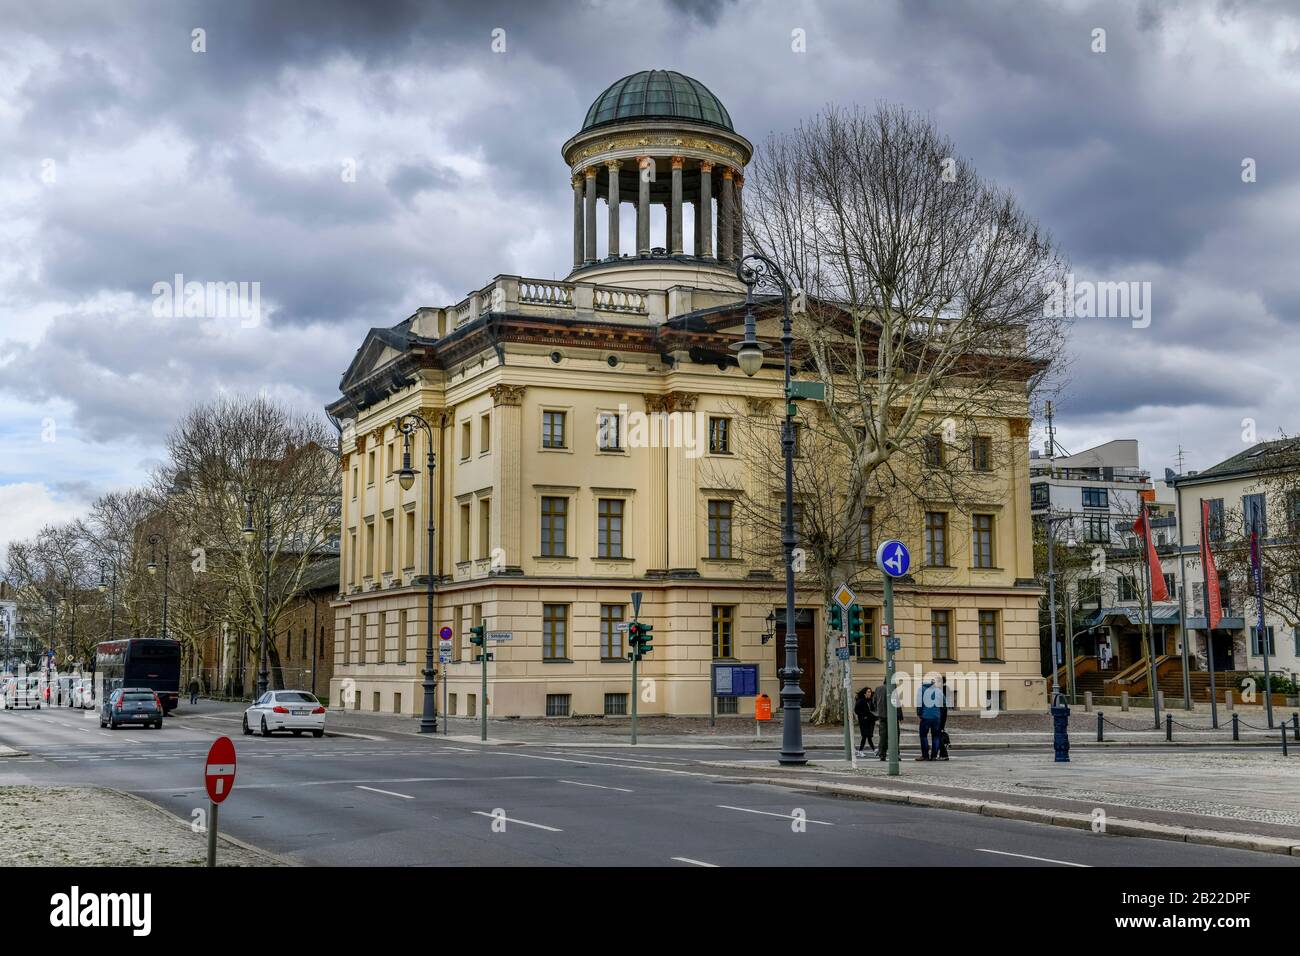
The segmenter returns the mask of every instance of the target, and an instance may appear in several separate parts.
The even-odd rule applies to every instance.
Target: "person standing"
[[[189,686],[190,696],[190,705],[196,705],[197,703],[200,687],[197,678],[192,678]]]
[[[920,735],[921,755],[914,759],[920,761],[937,760],[939,750],[938,727],[941,714],[939,703],[940,692],[932,680],[925,680],[918,695],[917,706],[917,714],[920,719]]]
[[[874,691],[868,687],[864,687],[855,694],[854,710],[861,736],[861,741],[857,750],[857,756],[865,756],[866,750],[869,744],[873,756],[876,752],[873,736],[876,719],[873,709]]]
[[[948,718],[948,708],[946,682],[946,676],[942,681],[940,689],[941,696],[940,701],[940,713],[938,729],[939,750],[938,759],[942,761],[949,760],[948,750],[949,738],[946,728],[946,722]]]
[[[874,690],[871,701],[878,724],[881,739],[878,751],[879,759],[883,761],[887,759],[890,735],[890,716],[889,696],[886,685],[882,683]]]

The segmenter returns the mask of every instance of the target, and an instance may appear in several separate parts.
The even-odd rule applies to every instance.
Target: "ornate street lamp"
[[[778,672],[782,682],[780,692],[783,714],[783,736],[779,762],[784,765],[804,765],[807,761],[802,739],[801,715],[802,691],[799,681],[802,672],[798,665],[798,639],[795,626],[795,591],[793,561],[795,541],[793,511],[794,406],[791,397],[793,328],[790,307],[790,286],[774,262],[761,254],[751,253],[738,260],[736,269],[738,277],[746,286],[746,310],[743,340],[731,346],[744,373],[751,378],[762,368],[767,345],[756,340],[756,318],[753,308],[753,289],[761,278],[772,279],[779,287],[783,305],[782,336],[785,410],[781,440],[784,463],[784,512],[782,526],[782,548],[785,567],[786,608],[785,613],[785,667]]]
[[[245,542],[252,542],[256,536],[254,524],[254,504],[260,498],[263,505],[264,530],[263,539],[264,575],[263,586],[262,617],[257,688],[257,699],[267,692],[269,684],[269,674],[267,661],[269,637],[269,600],[271,553],[270,549],[271,531],[271,500],[269,492],[249,492],[245,495],[246,511],[246,520],[240,534]]]
[[[434,632],[434,485],[433,478],[435,466],[433,429],[419,414],[410,413],[401,416],[395,424],[403,436],[402,467],[395,472],[402,490],[409,490],[413,487],[417,473],[411,464],[411,435],[420,427],[425,431],[428,443],[426,466],[427,493],[426,498],[427,538],[426,582],[426,659],[423,674],[423,707],[419,733],[437,733],[436,684],[437,671],[434,666],[433,648]]]
[[[169,547],[164,541],[164,575],[162,587],[162,638],[166,639],[168,635],[168,592],[170,557]],[[149,536],[150,549],[150,559],[146,567],[149,574],[155,575],[157,570],[157,544],[162,538],[162,534],[154,533]]]

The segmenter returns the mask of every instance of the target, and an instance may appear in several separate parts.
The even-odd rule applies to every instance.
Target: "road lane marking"
[[[975,848],[977,852],[983,852],[993,854],[1051,863],[1061,865],[1084,868],[1091,868],[1091,865],[1027,855],[991,849],[979,848]]]
[[[719,865],[683,857],[673,857],[672,860],[706,868],[718,868]]]
[[[405,799],[414,799],[413,796],[395,792],[362,785],[358,785],[356,789],[361,789],[377,793],[398,797]]]
[[[610,764],[606,763],[595,765],[602,767],[618,767],[624,769],[633,769],[641,771],[654,772],[712,778],[720,774],[681,770],[660,767],[618,763]],[[523,753],[515,751],[501,751],[501,755],[508,756],[568,763],[586,766],[591,766],[590,762],[586,760]]]
[[[633,790],[625,788],[608,786],[561,779],[558,782],[577,786],[611,790],[632,794]]]
[[[590,754],[571,751],[548,751],[548,753],[566,756],[574,756],[607,761],[620,760],[625,760],[637,763],[685,765],[691,761],[677,760],[661,760],[631,757],[632,756]]]
[[[474,814],[495,819],[499,819],[507,822],[536,828],[552,832],[563,832],[562,829],[509,817],[503,815],[480,811],[472,811]]]
[[[441,782],[493,782],[505,780],[543,780],[547,778],[530,775],[512,776],[464,777],[429,777],[386,779],[337,779],[306,781],[295,781],[279,783],[240,784],[240,790],[259,789],[284,789],[313,786],[355,786],[362,783],[377,784],[390,784]],[[168,787],[134,789],[129,792],[140,794],[157,793],[169,793],[178,790],[188,792],[204,790],[203,786],[174,786]],[[15,760],[24,758],[9,758]]]
[[[766,815],[788,820],[800,819],[791,814],[785,814],[726,805],[714,805],[719,808],[755,814]],[[802,819],[801,822],[823,825],[834,826],[835,824],[823,821],[808,819]]]

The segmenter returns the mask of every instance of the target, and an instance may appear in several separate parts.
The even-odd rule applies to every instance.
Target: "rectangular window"
[[[401,714],[401,707],[402,697],[401,693],[394,693],[393,706],[393,714]]]
[[[623,558],[623,523],[625,502],[621,499],[598,499],[598,556],[602,558]]]
[[[977,436],[974,440],[972,448],[972,468],[978,472],[989,472],[993,471],[992,454],[992,438],[984,436]]]
[[[552,497],[548,496],[541,499],[541,556],[567,556],[567,515],[568,499],[563,497]]]
[[[348,558],[349,584],[356,584],[358,579],[357,570],[359,555],[357,544],[357,535],[355,531],[351,531],[349,535]]]
[[[625,621],[625,606],[618,604],[602,604],[600,608],[600,623],[601,657],[605,661],[620,660],[624,659],[623,636],[617,626]]]
[[[469,503],[462,503],[460,507],[460,533],[459,562],[469,562],[471,554],[471,507]]]
[[[1047,507],[1050,502],[1050,487],[1047,483],[1042,482],[1031,485],[1031,507],[1036,508],[1040,508]]]
[[[356,500],[358,496],[359,476],[359,469],[355,466],[351,472],[352,499]]]
[[[386,478],[391,477],[394,471],[394,442],[390,441],[385,445],[385,465],[384,474]]]
[[[1101,598],[1101,578],[1083,578],[1078,581],[1077,594],[1077,599],[1080,604],[1089,603],[1099,603]]]
[[[566,413],[562,411],[543,411],[543,439],[542,444],[543,448],[561,449],[566,447]]]
[[[947,527],[947,513],[941,512],[926,512],[925,519],[924,553],[925,563],[930,566],[942,567],[948,564],[946,533]]]
[[[395,525],[393,516],[387,516],[384,521],[385,537],[384,560],[384,572],[391,573],[394,569],[396,545],[394,531]]]
[[[597,431],[598,449],[602,451],[618,451],[622,449],[621,439],[622,435],[621,420],[618,414],[610,412],[599,412],[598,417],[598,427]]]
[[[923,438],[923,457],[925,466],[931,468],[942,468],[944,464],[944,450],[942,436],[936,433],[928,435]]]
[[[374,450],[368,452],[367,463],[367,485],[373,485],[375,481],[376,465],[376,454]]]
[[[1104,515],[1086,515],[1083,520],[1085,541],[1093,543],[1109,543],[1108,517]]]
[[[1082,506],[1088,508],[1108,508],[1108,489],[1102,488],[1084,487],[1082,490]]]
[[[709,558],[732,558],[732,502],[725,500],[709,500],[708,505],[708,549],[707,553]]]
[[[373,577],[375,565],[375,529],[373,519],[367,519],[364,527],[365,545],[365,561],[363,577]]]
[[[1119,602],[1129,602],[1138,600],[1138,596],[1137,585],[1135,576],[1128,574],[1120,574],[1117,580],[1117,594]]]
[[[340,663],[345,664],[350,663],[351,657],[352,621],[350,617],[343,620],[343,639],[341,660]]]
[[[372,710],[377,713],[381,711],[381,692],[375,691],[372,695]]]
[[[549,661],[568,659],[567,646],[568,616],[569,606],[565,604],[545,604],[543,608],[542,632],[543,644],[543,659]]]
[[[977,568],[994,568],[994,516],[987,514],[974,514],[972,518],[972,546],[973,566]]]
[[[952,612],[948,610],[931,610],[932,656],[935,661],[952,660],[951,627],[951,618]]]
[[[628,712],[628,693],[606,693],[604,696],[604,714],[607,716],[625,716]]]
[[[387,612],[379,612],[377,616],[376,645],[376,662],[382,664],[386,662],[387,632]]]
[[[415,513],[413,509],[404,514],[404,568],[414,568],[415,564],[416,544],[415,521]]]
[[[727,659],[734,657],[734,616],[735,608],[731,606],[719,606],[715,605],[712,609],[712,647],[713,657]]]
[[[874,521],[874,508],[866,506],[858,526],[857,549],[857,559],[861,562],[874,563],[873,527]]]
[[[490,557],[491,530],[491,500],[486,498],[479,501],[479,543],[478,554],[481,559],[486,559]]]
[[[709,452],[716,454],[730,454],[730,419],[723,417],[709,417]]]
[[[546,717],[568,717],[570,714],[571,694],[546,694]]]
[[[399,611],[396,657],[398,663],[407,663],[408,645],[409,619],[407,610]]]
[[[472,436],[471,423],[468,419],[462,422],[460,431],[461,443],[461,459],[466,460],[471,457],[472,449]]]
[[[793,457],[798,458],[803,458],[803,424],[795,421],[792,425],[792,436],[794,440],[793,453]]]
[[[1251,647],[1251,656],[1263,656],[1264,653],[1260,639],[1258,625],[1250,627]],[[1276,650],[1274,640],[1274,629],[1271,625],[1266,628],[1267,653],[1270,658],[1276,655]]]
[[[1000,659],[999,646],[999,613],[995,610],[978,610],[979,652],[982,661],[995,661]]]
[[[1169,600],[1177,600],[1177,589],[1175,581],[1175,575],[1172,573],[1164,573],[1163,577],[1166,591],[1169,596]]]
[[[1265,495],[1261,493],[1242,495],[1242,509],[1244,525],[1244,536],[1248,538],[1253,530],[1257,528],[1261,540],[1267,536],[1267,519],[1265,505]]]
[[[1221,541],[1224,537],[1224,502],[1222,498],[1209,499],[1209,536],[1212,541]]]
[[[491,413],[485,413],[480,416],[480,454],[487,454],[491,449]]]

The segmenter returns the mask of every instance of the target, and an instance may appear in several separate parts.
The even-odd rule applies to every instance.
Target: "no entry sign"
[[[215,740],[208,754],[205,767],[205,783],[207,792],[212,802],[218,804],[224,801],[233,787],[236,773],[236,755],[232,741],[224,736]]]

